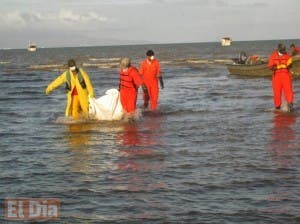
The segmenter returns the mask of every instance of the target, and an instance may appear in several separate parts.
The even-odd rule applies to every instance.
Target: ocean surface
[[[254,223],[300,223],[300,80],[294,80],[295,103],[296,113],[274,113],[270,78],[252,78],[229,75],[225,65],[241,51],[266,57],[274,50],[279,42],[300,44],[300,41],[282,41],[267,41],[235,42],[229,47],[221,47],[219,43],[207,43],[94,47],[38,49],[35,53],[24,50],[0,50],[0,137],[0,223],[10,223],[4,219],[4,198],[57,198],[61,200],[60,220],[48,223]],[[118,64],[120,57],[130,56],[135,67],[143,60],[148,49],[153,49],[161,63],[166,88],[160,91],[159,110],[155,112],[143,112],[137,121],[67,123],[63,121],[66,99],[64,86],[45,96],[45,87],[64,70],[68,59],[73,58],[87,71],[93,84],[96,98],[102,96],[107,89],[118,87]],[[138,107],[143,105],[139,96]]]

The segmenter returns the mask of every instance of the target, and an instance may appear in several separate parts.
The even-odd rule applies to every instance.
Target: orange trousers
[[[274,98],[274,103],[275,107],[280,107],[282,102],[282,93],[283,91],[287,103],[293,103],[294,97],[292,83],[292,78],[290,74],[286,73],[281,73],[283,74],[279,74],[273,75],[272,82]]]
[[[120,100],[123,108],[127,113],[131,113],[135,112],[136,108],[137,96],[137,91],[135,89],[131,88],[121,88],[120,91]]]
[[[150,104],[150,109],[152,110],[156,110],[158,106],[159,89],[158,84],[158,79],[153,79],[155,80],[148,81],[144,81],[144,83],[146,86],[148,91]],[[143,94],[144,103],[144,107],[148,107],[148,103],[146,98]]]

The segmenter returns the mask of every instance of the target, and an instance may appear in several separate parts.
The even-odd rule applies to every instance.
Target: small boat
[[[221,45],[224,46],[230,46],[232,41],[231,38],[227,37],[223,37],[222,39],[221,37]]]
[[[261,60],[260,63],[256,64],[243,64],[235,63],[236,59],[233,59],[233,63],[231,64],[226,64],[228,70],[231,75],[251,76],[254,77],[268,77],[272,76],[273,72],[268,68],[267,64],[267,60]],[[293,77],[300,77],[300,56],[298,55],[299,56],[294,56],[292,57],[293,61],[291,69],[291,74],[292,72]]]
[[[27,51],[34,52],[37,50],[37,46],[34,44],[29,43],[27,49],[29,50]]]

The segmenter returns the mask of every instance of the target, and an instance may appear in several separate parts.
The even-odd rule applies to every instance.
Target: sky
[[[298,39],[300,34],[300,21],[299,17],[300,1],[295,0],[175,0],[0,0],[0,48],[25,48],[29,41],[43,47],[86,46],[120,45],[125,44],[212,42],[218,41],[223,37],[230,37],[235,41],[282,39]]]

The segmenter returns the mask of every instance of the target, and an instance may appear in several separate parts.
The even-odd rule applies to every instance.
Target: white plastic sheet
[[[110,89],[106,91],[104,96],[102,96],[97,99],[93,98],[89,98],[89,114],[91,118],[99,120],[104,120],[108,121],[117,120],[121,120],[123,116],[123,109],[120,100],[120,95],[118,90],[116,89]]]

